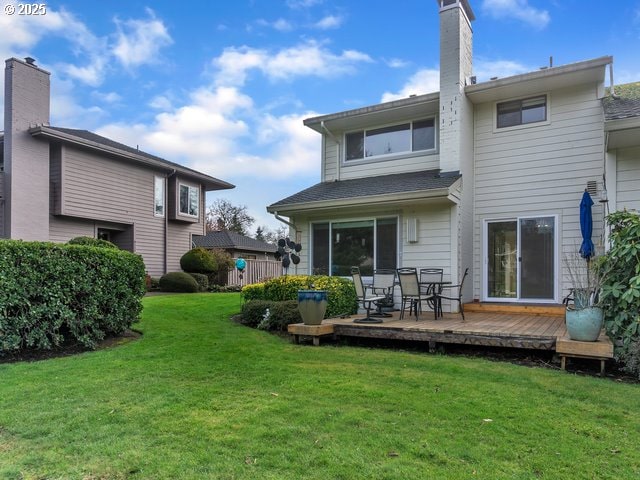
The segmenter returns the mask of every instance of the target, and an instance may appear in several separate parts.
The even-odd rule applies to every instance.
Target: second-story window
[[[431,118],[407,123],[347,133],[345,137],[346,152],[345,160],[350,161],[373,157],[381,157],[389,155],[428,150],[433,150],[435,146],[435,120]]]
[[[180,184],[179,191],[179,214],[197,217],[199,212],[199,188],[182,184]]]
[[[543,122],[547,121],[547,97],[544,95],[535,97],[499,103],[497,105],[497,128],[503,128],[532,123]]]
[[[158,217],[164,217],[165,187],[165,183],[164,178],[159,176],[154,176],[154,215]]]

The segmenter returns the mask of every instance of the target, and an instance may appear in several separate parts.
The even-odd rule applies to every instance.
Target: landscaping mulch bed
[[[12,353],[0,355],[0,363],[32,362],[74,355],[91,351],[77,344],[67,344],[51,350],[29,350],[18,353]],[[134,330],[127,330],[122,335],[109,337],[105,338],[98,346],[95,350],[99,350],[116,347],[139,339],[143,335],[139,332]]]

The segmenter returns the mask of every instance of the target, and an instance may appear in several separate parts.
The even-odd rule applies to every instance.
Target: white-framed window
[[[365,159],[371,159],[404,153],[435,150],[436,146],[435,118],[428,118],[419,120],[372,129],[362,130],[351,132],[345,134],[345,162],[355,161]]]
[[[312,273],[339,276],[349,276],[353,266],[358,266],[363,275],[372,276],[374,269],[396,269],[398,256],[398,217],[382,217],[376,218],[320,222],[311,224],[311,247]]]
[[[164,177],[158,176],[154,176],[154,216],[159,217],[164,217],[165,213],[165,181]]]
[[[496,104],[496,126],[498,129],[536,123],[546,122],[548,118],[548,100],[547,95],[540,95],[538,96],[501,102]]]
[[[189,185],[179,184],[179,214],[198,217],[199,213],[199,188]]]

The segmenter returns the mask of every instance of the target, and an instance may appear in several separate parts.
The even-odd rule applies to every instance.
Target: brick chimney
[[[9,238],[29,240],[49,240],[49,143],[34,139],[27,130],[37,125],[49,124],[50,106],[50,74],[36,66],[32,58],[21,60],[11,58],[6,60],[5,75],[4,154],[4,237]]]

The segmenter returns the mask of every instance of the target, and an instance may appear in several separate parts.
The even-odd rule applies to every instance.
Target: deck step
[[[464,312],[471,312],[500,313],[539,315],[550,316],[565,316],[565,308],[563,305],[535,304],[514,304],[500,303],[478,302],[464,304]]]

